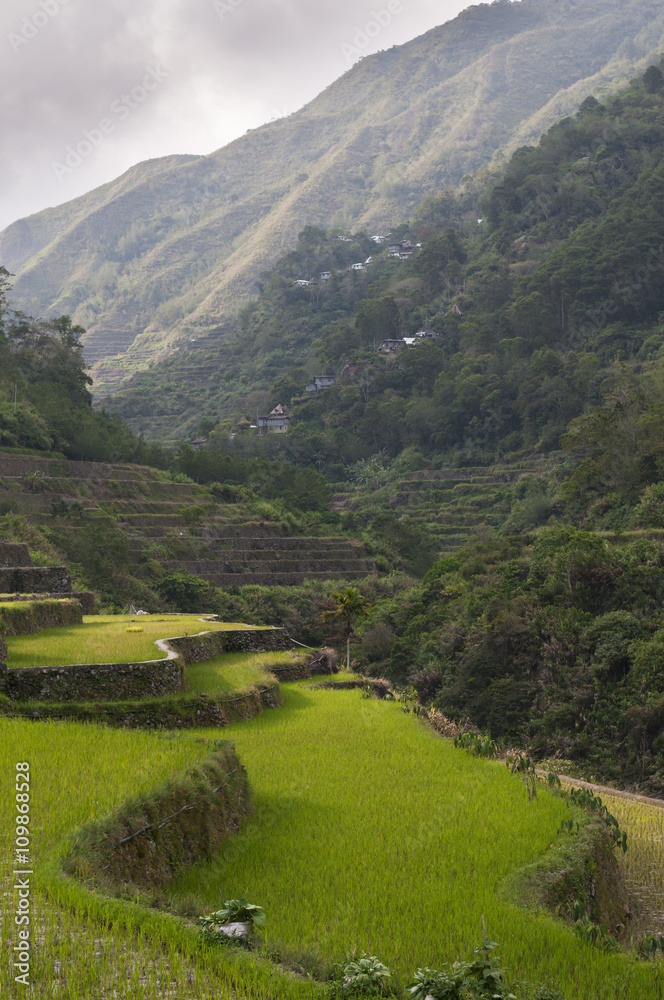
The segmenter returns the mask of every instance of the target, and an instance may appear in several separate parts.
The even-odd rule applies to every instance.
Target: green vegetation
[[[272,667],[291,665],[296,660],[292,652],[273,653],[237,653],[225,654],[203,663],[192,664],[187,667],[187,693],[203,693],[212,695],[243,690],[253,685],[261,684]]]
[[[637,989],[656,997],[654,973],[621,956],[609,957],[585,949],[566,928],[544,914],[528,915],[499,900],[494,892],[503,875],[545,853],[569,807],[543,788],[536,802],[530,804],[520,781],[499,764],[478,760],[457,751],[393,703],[362,699],[357,691],[312,691],[295,684],[284,686],[286,708],[227,730],[251,776],[257,810],[235,842],[228,845],[215,863],[196,868],[176,882],[173,901],[208,911],[238,888],[261,903],[269,915],[268,944],[276,954],[311,963],[317,948],[328,961],[352,946],[378,956],[404,984],[415,969],[465,954],[477,937],[483,912],[489,929],[497,929],[505,966],[527,979],[557,978],[563,987],[579,988],[584,997],[630,997]],[[506,814],[519,835],[513,838],[503,824]]]
[[[142,1000],[155,997],[167,981],[174,1000],[186,1000],[194,993],[225,995],[240,987],[247,998],[274,995],[295,998],[313,995],[305,985],[288,980],[259,960],[221,953],[215,956],[200,950],[197,932],[183,923],[128,902],[108,900],[61,878],[59,867],[65,840],[76,827],[103,817],[130,798],[151,792],[155,785],[204,760],[211,752],[209,741],[188,735],[113,731],[97,726],[9,721],[0,719],[3,774],[10,774],[17,761],[28,760],[31,770],[33,815],[40,817],[31,844],[40,893],[33,895],[33,939],[40,941],[32,953],[31,976],[42,998],[102,996],[112,992]],[[3,997],[16,998],[24,995],[24,987],[14,982],[12,969],[14,940],[12,895],[3,896],[3,918],[0,922],[0,987]],[[7,847],[0,861],[0,876],[5,884],[12,867],[10,828],[14,802],[13,782],[3,781],[0,795],[3,840]]]
[[[495,981],[521,998],[562,997],[552,988],[549,996],[516,981],[516,973],[531,980],[558,978],[566,994],[578,986],[588,998],[656,997],[656,969],[620,955],[606,955],[571,937],[571,931],[541,911],[531,916],[504,902],[495,890],[503,877],[536,859],[546,873],[556,866],[560,855],[547,849],[571,807],[545,789],[530,803],[520,782],[500,764],[461,754],[397,704],[361,698],[358,691],[325,691],[287,684],[285,709],[227,729],[248,771],[257,813],[223,847],[219,859],[136,891],[177,912],[194,915],[217,910],[222,900],[242,894],[261,901],[268,915],[267,954],[320,975],[332,975],[332,963],[352,947],[367,952],[342,963],[348,986],[355,976],[386,980],[380,968],[390,968],[396,994],[409,982],[416,967],[428,974],[470,950],[481,916],[500,931],[503,972]],[[132,981],[136,998],[148,1000],[157,973],[182,977],[173,995],[185,997],[192,983],[209,990],[242,990],[245,995],[312,996],[316,990],[297,979],[283,979],[255,952],[201,948],[195,928],[132,899],[109,900],[57,874],[74,826],[98,820],[114,842],[120,835],[117,819],[105,819],[111,809],[135,817],[121,827],[130,832],[174,809],[145,807],[155,785],[185,768],[195,785],[193,768],[216,746],[218,730],[197,736],[126,733],[66,724],[25,723],[0,720],[5,767],[17,758],[30,759],[35,810],[48,819],[34,838],[39,887],[49,889],[49,909],[39,912],[40,957],[33,967],[35,982],[55,953],[68,956],[47,979],[53,990],[109,990],[130,953],[138,972]],[[91,957],[81,934],[81,918],[90,926],[101,923],[103,948]],[[81,872],[88,841],[97,843],[92,828],[76,835]],[[249,654],[242,663],[229,657],[228,667],[264,668],[263,658]],[[220,660],[190,668],[202,672],[224,675]],[[162,957],[151,973],[144,970],[158,941]],[[502,819],[507,814],[520,836],[511,836]],[[4,933],[0,949],[11,949],[13,937]],[[10,980],[3,982],[3,994],[15,996]],[[499,965],[492,959],[483,967],[498,973]],[[164,852],[152,862],[162,871]],[[563,835],[563,845],[580,839]],[[140,760],[141,783],[134,778]]]
[[[323,620],[339,623],[346,643],[346,670],[350,672],[350,641],[353,634],[356,621],[367,616],[369,611],[366,599],[356,587],[348,587],[342,592],[335,592],[330,595],[331,607],[323,612]]]
[[[621,874],[630,896],[631,910],[627,933],[636,945],[659,928],[661,933],[660,911],[664,890],[664,839],[661,834],[664,823],[664,811],[660,805],[632,799],[603,790],[602,799],[616,817],[622,828],[628,830],[628,851],[618,855]]]
[[[354,654],[365,670],[400,683],[413,683],[423,703],[433,703],[451,718],[468,717],[494,740],[529,748],[535,758],[561,757],[574,761],[580,773],[661,793],[664,786],[664,744],[662,740],[661,627],[660,608],[664,592],[664,538],[626,535],[610,538],[572,527],[550,526],[531,536],[496,537],[487,535],[437,563],[420,585],[400,596],[374,604]]]
[[[138,165],[118,179],[70,203],[18,222],[3,234],[4,265],[18,274],[17,287],[23,309],[40,315],[67,312],[88,331],[86,345],[100,389],[117,389],[118,377],[146,369],[165,349],[175,352],[174,364],[159,366],[160,390],[155,399],[135,400],[136,429],[150,429],[163,438],[193,430],[202,417],[215,418],[215,407],[201,407],[201,390],[213,392],[223,376],[225,394],[247,373],[217,346],[227,335],[233,310],[280,253],[292,246],[303,219],[314,226],[372,233],[393,229],[416,209],[423,191],[432,195],[523,142],[529,142],[562,115],[571,114],[589,92],[610,92],[631,76],[642,59],[656,59],[661,49],[661,13],[651,0],[633,0],[628,10],[620,0],[604,0],[587,8],[572,4],[553,14],[548,0],[529,0],[524,4],[481,4],[409,43],[363,59],[301,111],[255,130],[208,157],[170,157]],[[319,266],[314,247],[307,267],[294,278],[309,278]],[[303,360],[295,354],[289,367],[300,367]],[[366,252],[346,262],[366,260]]]
[[[135,440],[122,421],[92,409],[92,397],[89,391],[93,379],[86,373],[80,338],[85,331],[66,315],[46,321],[33,319],[22,312],[10,308],[7,299],[10,275],[5,267],[0,266],[0,356],[2,373],[0,380],[0,446],[64,454],[75,459],[103,459],[118,445],[123,450]],[[39,488],[39,480],[33,480],[31,486]]]
[[[29,667],[89,663],[129,662],[160,659],[166,656],[154,645],[157,640],[188,634],[192,635],[207,631],[225,631],[239,626],[226,623],[204,622],[200,618],[187,616],[146,616],[137,617],[129,616],[86,616],[83,624],[67,628],[47,629],[35,636],[10,636],[7,640],[9,653],[8,667]],[[240,624],[240,628],[252,628]]]
[[[250,903],[243,897],[239,899],[226,900],[220,910],[200,918],[198,922],[201,926],[204,938],[208,941],[220,938],[219,925],[227,924],[235,922],[242,922],[251,924],[254,929],[265,927],[267,918],[263,908],[256,904]]]

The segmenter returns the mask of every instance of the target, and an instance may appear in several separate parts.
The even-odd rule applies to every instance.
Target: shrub
[[[503,971],[499,966],[498,959],[490,956],[490,952],[497,947],[497,943],[486,940],[483,945],[475,948],[471,962],[457,962],[440,970],[434,970],[427,968],[417,970],[414,976],[415,984],[410,987],[409,991],[414,1000],[423,1000],[427,997],[433,997],[433,1000],[470,1000],[475,997],[479,1000],[499,1000],[516,1000],[515,996],[507,990],[503,980]]]
[[[338,967],[342,975],[341,984],[335,984],[344,995],[359,996],[382,994],[386,991],[391,974],[388,968],[375,956],[370,956],[365,953],[358,959],[351,957]]]

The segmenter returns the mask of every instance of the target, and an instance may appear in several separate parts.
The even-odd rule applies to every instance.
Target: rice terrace
[[[0,359],[0,1000],[664,1000],[664,3],[651,0],[400,0],[176,3],[97,3],[6,0],[10,47],[0,118],[11,146],[0,194]]]
[[[114,651],[119,665],[148,659],[156,641],[179,636],[186,690],[112,702],[13,700],[4,695],[0,727],[3,764],[3,848],[2,996],[20,997],[26,989],[11,973],[21,886],[29,869],[30,977],[40,997],[321,997],[349,992],[334,974],[335,964],[372,956],[391,971],[379,991],[401,996],[417,970],[435,970],[470,955],[485,937],[498,939],[502,976],[491,980],[493,992],[457,995],[659,999],[664,990],[664,965],[585,940],[562,918],[570,895],[583,895],[599,920],[619,919],[611,898],[613,850],[583,810],[542,783],[531,802],[521,777],[501,761],[470,754],[439,734],[402,699],[372,697],[372,686],[312,672],[307,651],[278,650],[277,630],[207,621],[201,616],[86,616],[78,623],[7,638],[9,672],[63,667],[84,659],[91,671]],[[245,945],[205,941],[196,918],[220,909],[225,899],[245,898],[263,906],[268,921]],[[661,894],[663,811],[632,803],[621,822],[634,838],[632,880],[642,858]],[[140,709],[180,713],[178,728],[145,731],[127,718]],[[188,701],[203,698],[227,713],[225,728],[196,725]],[[13,827],[15,798],[29,804],[29,822]],[[109,728],[104,712],[123,713],[130,728]],[[269,651],[218,651],[244,642]],[[543,905],[548,890],[560,895],[557,909]],[[19,620],[11,601],[2,607],[8,621]],[[497,964],[482,951],[482,966],[495,972]],[[580,826],[580,834],[559,832],[567,824]]]

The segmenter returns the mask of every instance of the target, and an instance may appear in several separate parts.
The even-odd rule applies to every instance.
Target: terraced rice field
[[[154,644],[157,640],[188,634],[192,635],[202,632],[254,627],[240,624],[207,622],[194,615],[153,615],[147,616],[86,616],[82,625],[43,630],[40,634],[7,637],[9,655],[7,663],[10,668],[65,665],[79,663],[131,662],[158,659],[166,655]]]
[[[17,898],[12,886],[15,763],[26,760],[30,765],[34,948],[31,974],[39,1000],[110,1000],[116,998],[191,1000],[322,997],[314,983],[285,975],[254,953],[201,949],[195,929],[182,920],[126,900],[109,900],[58,876],[58,860],[66,834],[208,756],[215,740],[231,736],[249,773],[257,809],[215,862],[197,867],[178,880],[170,899],[216,909],[223,897],[244,893],[264,906],[268,915],[267,944],[292,958],[318,952],[327,963],[341,960],[353,947],[379,955],[405,986],[416,966],[434,966],[464,956],[481,940],[482,915],[512,977],[542,983],[557,979],[568,1000],[661,1000],[664,990],[664,966],[600,952],[576,939],[570,929],[547,915],[527,913],[499,899],[495,890],[503,875],[545,853],[569,807],[545,790],[530,804],[522,783],[501,764],[475,759],[456,749],[394,703],[363,699],[358,690],[313,690],[308,682],[283,685],[286,707],[225,729],[176,734],[117,731],[90,725],[35,723],[0,718],[0,816],[0,996],[15,999],[26,993],[11,977]],[[221,685],[242,682],[241,669],[262,670],[254,654],[243,661],[210,664]],[[654,870],[658,862],[651,846],[638,854]],[[640,814],[628,816],[632,837]]]
[[[648,932],[664,936],[664,803],[659,806],[601,792],[602,799],[616,818],[622,828],[629,831],[629,848],[626,854],[620,858],[621,869],[629,892],[632,917],[626,933],[639,941]]]
[[[248,769],[255,792],[257,813],[216,862],[191,870],[174,886],[174,897],[197,898],[204,909],[216,909],[223,898],[243,893],[264,906],[268,914],[268,942],[290,953],[319,951],[325,959],[339,961],[352,947],[377,955],[406,983],[416,966],[436,966],[467,954],[481,939],[481,918],[484,914],[490,936],[499,941],[504,965],[535,982],[557,979],[568,997],[603,1000],[661,997],[662,972],[624,955],[606,955],[579,941],[568,927],[543,914],[526,913],[497,899],[496,888],[504,874],[542,855],[553,840],[567,806],[544,790],[536,802],[529,803],[522,783],[499,764],[473,759],[454,749],[393,703],[361,699],[359,691],[316,691],[298,684],[283,686],[287,708],[227,729]]]
[[[212,695],[236,691],[254,685],[259,685],[264,682],[266,672],[273,666],[285,666],[293,663],[293,653],[286,651],[251,654],[237,653],[224,654],[204,663],[190,665],[187,669],[188,694],[198,692]]]

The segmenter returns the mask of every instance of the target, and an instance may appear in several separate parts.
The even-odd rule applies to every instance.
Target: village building
[[[279,403],[267,416],[258,416],[258,428],[270,433],[287,433],[289,424],[292,419],[292,415],[288,408]]]
[[[397,351],[399,349],[407,346],[404,338],[387,338],[382,340],[377,350],[379,353],[389,353]]]
[[[311,382],[305,386],[305,391],[310,392],[316,392],[321,391],[332,386],[336,383],[336,376],[321,375],[319,376],[314,376]]]
[[[388,252],[390,256],[397,257],[401,259],[407,259],[418,247],[409,240],[403,240],[388,246]]]
[[[320,280],[322,281],[326,281],[330,279],[332,275],[332,271],[322,271],[324,272],[320,272]]]
[[[191,441],[191,447],[194,452],[199,452],[202,446],[207,443],[207,438],[201,438]]]

